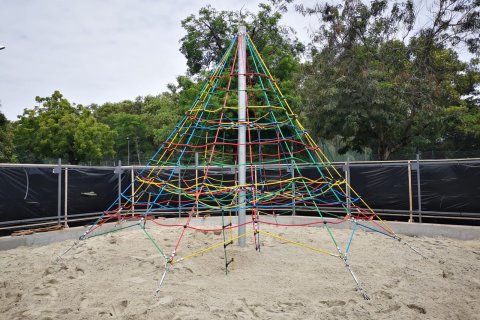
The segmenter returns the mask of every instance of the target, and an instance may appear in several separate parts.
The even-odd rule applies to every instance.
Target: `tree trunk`
[[[79,160],[76,158],[74,153],[73,152],[69,152],[71,153],[68,153],[68,158],[69,164],[73,165],[77,165],[79,164]]]

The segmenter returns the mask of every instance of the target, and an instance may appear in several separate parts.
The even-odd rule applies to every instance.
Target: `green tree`
[[[101,122],[109,126],[116,133],[115,140],[115,149],[119,157],[126,160],[128,156],[128,148],[130,145],[130,162],[134,163],[143,162],[156,151],[181,119],[195,97],[196,93],[195,91],[199,89],[195,83],[191,81],[188,77],[182,76],[177,78],[178,84],[168,84],[169,90],[156,96],[137,97],[134,101],[127,100],[116,103],[106,103],[102,105],[92,105],[91,107],[96,118]]]
[[[470,64],[460,61],[453,47],[448,47],[447,42],[458,45],[458,42],[449,42],[451,38],[443,35],[461,35],[465,40],[471,39],[475,29],[463,29],[457,32],[451,28],[444,29],[436,25],[425,27],[411,36],[415,20],[413,1],[393,2],[377,0],[368,5],[360,1],[347,1],[338,5],[318,5],[313,8],[298,8],[305,14],[319,14],[322,23],[311,44],[312,60],[306,64],[298,82],[306,116],[313,135],[320,139],[340,139],[342,143],[341,152],[352,150],[361,152],[366,148],[371,149],[379,159],[386,160],[397,154],[433,146],[445,140],[449,126],[465,112],[474,106],[464,97],[478,94],[477,88],[478,78],[477,61],[473,60]],[[443,11],[438,20],[446,19],[447,11]],[[442,7],[434,13],[438,17]]]
[[[13,132],[13,128],[11,123],[10,123],[2,112],[0,112],[0,162],[15,162],[16,158],[14,153]]]
[[[83,161],[99,161],[106,157],[110,157],[114,155],[113,143],[114,133],[108,126],[100,123],[95,119],[89,109],[81,105],[72,105],[59,91],[55,91],[50,97],[36,97],[36,101],[39,105],[31,109],[25,109],[23,114],[16,123],[15,138],[18,154],[21,161],[36,162],[41,162],[57,158],[67,159],[70,164],[77,164]]]
[[[117,157],[125,159],[130,163],[130,162],[134,163],[140,156],[140,152],[145,153],[143,152],[152,153],[151,138],[148,133],[147,124],[145,123],[144,116],[135,114],[131,114],[123,112],[111,114],[106,120],[106,123],[116,132],[115,143],[115,148]],[[127,159],[128,147],[130,150],[130,159]]]
[[[188,33],[180,40],[181,46],[180,50],[187,60],[188,71],[190,75],[198,75],[201,70],[211,69],[214,63],[218,62],[237,30],[239,24],[244,24],[250,36],[265,59],[274,76],[280,80],[291,79],[293,72],[299,63],[299,56],[304,50],[303,44],[298,41],[292,28],[282,25],[280,21],[283,15],[287,10],[287,5],[294,0],[270,0],[269,2],[259,4],[259,10],[256,14],[249,11],[218,11],[210,6],[202,7],[197,15],[191,15],[182,21],[182,26]]]

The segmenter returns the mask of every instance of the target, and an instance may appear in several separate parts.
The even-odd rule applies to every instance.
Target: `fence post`
[[[198,183],[199,173],[198,175],[199,157],[199,153],[197,152],[195,152],[195,177],[196,189],[195,187],[196,193],[196,199],[198,199],[198,194],[199,188]],[[197,218],[199,217],[198,200],[195,207],[196,209],[196,216]]]
[[[65,173],[64,192],[64,228],[68,228],[69,227],[67,222],[68,218],[68,168],[65,168]]]
[[[121,218],[120,217],[121,207],[122,202],[121,199],[121,188],[122,170],[122,164],[121,160],[118,160],[118,165],[116,169],[115,168],[114,173],[118,175],[118,206],[117,219]]]
[[[291,167],[292,189],[292,200],[293,202],[292,207],[293,205],[292,211],[292,215],[295,216],[296,214],[296,200],[295,196],[296,190],[295,179],[295,175],[294,160],[292,159],[291,163]]]
[[[408,160],[407,168],[408,176],[408,183],[409,201],[409,218],[408,222],[412,223],[413,222],[413,204],[412,185],[411,173],[412,169],[411,162],[412,161]]]
[[[131,171],[131,194],[132,212],[132,217],[135,213],[135,183],[134,185],[135,180],[134,167],[132,164]]]
[[[61,209],[62,205],[61,198],[62,187],[62,183],[61,170],[62,172],[61,163],[61,158],[59,158],[58,161],[58,166],[57,166],[53,169],[53,173],[58,174],[58,179],[57,198],[57,222],[59,226],[61,223]]]
[[[181,199],[182,195],[181,188],[181,166],[179,162],[178,169],[178,214],[180,219],[181,217]]]
[[[420,155],[418,152],[416,156],[417,166],[417,190],[418,196],[417,194],[418,202],[418,213],[419,223],[422,223],[422,211],[421,192],[421,185],[420,187],[421,182],[420,177]]]
[[[347,162],[345,162],[345,173],[346,185],[347,209],[349,214],[351,214],[351,200],[350,179],[350,161],[348,156],[347,158]]]

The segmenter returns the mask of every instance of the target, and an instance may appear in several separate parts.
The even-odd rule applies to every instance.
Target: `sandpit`
[[[154,293],[163,271],[164,260],[158,253],[141,229],[137,228],[88,239],[70,251],[56,264],[52,263],[56,256],[70,247],[73,240],[37,247],[22,247],[12,250],[0,252],[0,318],[5,319],[301,319],[477,319],[480,312],[480,242],[455,240],[443,238],[403,237],[428,258],[424,259],[404,245],[377,233],[358,232],[352,244],[350,256],[352,267],[372,300],[366,300],[358,293],[354,282],[340,259],[303,248],[271,237],[261,236],[261,252],[254,251],[253,237],[247,237],[248,248],[230,246],[235,260],[229,273],[225,276],[223,246],[175,265],[167,275],[158,298],[154,300]],[[293,228],[262,226],[263,230],[330,251],[335,250],[324,227]],[[222,240],[222,235],[188,230],[177,257],[184,256]],[[181,229],[152,227],[146,227],[166,252],[170,254]],[[340,243],[345,244],[349,235],[349,230],[333,230]]]

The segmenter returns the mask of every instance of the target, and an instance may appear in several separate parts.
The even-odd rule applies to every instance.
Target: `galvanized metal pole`
[[[135,139],[136,152],[137,154],[138,165],[142,164],[141,163],[140,155],[139,151],[138,142],[139,138],[137,136]]]
[[[409,200],[409,212],[410,214],[408,223],[409,222],[413,222],[413,199],[412,188],[411,169],[412,171],[411,165],[411,161],[409,160],[407,165],[408,171],[408,182]]]
[[[130,140],[128,136],[127,138],[127,164],[129,167],[130,163]]]
[[[292,189],[292,211],[292,215],[295,216],[296,214],[296,199],[295,192],[296,194],[295,176],[295,170],[294,166],[295,166],[293,159],[292,159],[291,163],[291,167]]]
[[[199,153],[197,152],[195,152],[195,173],[196,181],[195,179],[196,187],[196,193],[198,193],[199,188],[198,184],[199,172],[198,174],[199,158]],[[197,219],[199,217],[198,202],[197,203],[195,207],[196,211],[196,215]],[[197,197],[199,196],[197,195],[196,195]]]
[[[131,194],[132,212],[132,217],[135,213],[135,183],[134,185],[135,179],[135,177],[134,168],[132,164],[131,171]]]
[[[178,168],[178,217],[181,218],[181,168],[179,163]]]
[[[59,176],[58,177],[58,192],[57,205],[58,223],[59,225],[61,222],[61,197],[62,189],[61,191],[62,183],[62,177],[61,158],[59,158],[58,161],[58,172],[57,172]]]
[[[238,184],[239,188],[238,197],[238,223],[242,226],[238,227],[239,243],[240,248],[246,246],[246,239],[244,235],[246,232],[246,226],[241,224],[246,223],[246,123],[245,125],[246,117],[246,41],[245,37],[246,33],[246,26],[239,26],[238,37]]]
[[[418,209],[418,213],[419,223],[422,223],[422,208],[421,193],[421,189],[420,170],[420,164],[419,159],[420,161],[420,156],[417,152],[416,158],[417,164],[417,189]]]
[[[64,227],[67,228],[68,228],[68,222],[67,224],[68,216],[68,168],[65,168],[65,173],[64,192]]]
[[[118,167],[117,171],[118,175],[118,218],[120,218],[120,213],[122,201],[121,200],[121,188],[122,170],[122,163],[120,159],[118,162]]]
[[[347,206],[348,214],[351,214],[351,189],[350,185],[351,181],[350,164],[350,161],[348,156],[347,158],[345,174],[346,176],[346,186]]]

